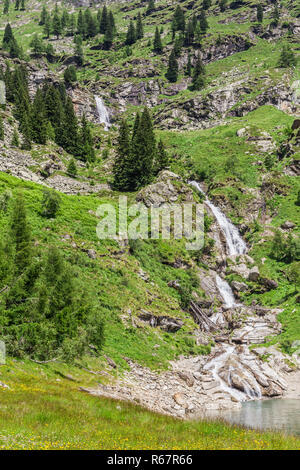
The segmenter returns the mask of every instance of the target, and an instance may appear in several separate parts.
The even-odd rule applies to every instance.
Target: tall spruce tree
[[[139,11],[136,24],[136,39],[138,40],[143,38],[144,37],[144,33],[142,19],[141,13]]]
[[[263,8],[261,4],[259,3],[257,6],[257,21],[260,23],[262,23],[263,19]]]
[[[166,77],[170,82],[174,83],[177,81],[178,77],[178,63],[175,54],[174,50],[173,48],[169,57],[168,68],[166,73]]]
[[[160,28],[156,27],[154,40],[153,45],[153,49],[156,53],[161,54],[163,51],[163,47],[161,39],[161,35],[160,34],[159,29]]]
[[[23,195],[19,192],[14,200],[11,218],[11,235],[15,248],[15,269],[17,274],[20,274],[30,264],[31,254],[31,232],[29,223],[27,217]]]
[[[193,73],[192,84],[192,89],[195,90],[200,90],[204,87],[205,83],[205,68],[201,59],[200,54],[197,58]]]
[[[106,5],[104,5],[102,12],[100,26],[99,25],[99,30],[101,34],[105,34],[106,32],[108,21],[108,11]]]
[[[113,168],[113,182],[114,188],[118,190],[125,191],[132,189],[133,185],[131,172],[133,163],[131,157],[130,134],[128,126],[126,120],[122,120],[119,130],[116,151],[116,156]]]
[[[128,27],[125,43],[125,44],[130,46],[134,44],[136,41],[136,34],[135,27],[133,21],[130,21],[130,23]]]
[[[204,10],[202,10],[200,14],[199,23],[201,31],[203,34],[206,33],[207,30],[209,26],[207,20],[206,15]]]

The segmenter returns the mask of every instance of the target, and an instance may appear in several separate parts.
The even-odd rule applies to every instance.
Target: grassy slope
[[[61,364],[35,365],[26,360],[19,363],[9,360],[7,365],[0,367],[0,378],[10,386],[9,390],[0,388],[0,449],[108,449],[112,450],[147,449],[185,449],[189,450],[196,449],[251,449],[255,450],[268,449],[300,449],[300,439],[269,432],[264,433],[228,426],[221,422],[184,422],[152,413],[133,405],[90,396],[78,391],[79,386],[93,386],[99,379],[75,368],[67,368]],[[72,382],[61,376],[67,373],[71,373],[76,382]]]

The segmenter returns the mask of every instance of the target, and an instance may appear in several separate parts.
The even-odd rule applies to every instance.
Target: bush
[[[43,194],[42,207],[42,215],[45,217],[49,218],[53,218],[57,215],[56,214],[59,209],[61,200],[59,194],[52,190],[44,190]]]

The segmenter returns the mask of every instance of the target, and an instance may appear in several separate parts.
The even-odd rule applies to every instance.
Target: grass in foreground
[[[95,386],[100,376],[94,377],[78,368],[55,364],[39,365],[26,361],[15,361],[9,360],[7,364],[0,367],[0,380],[8,385],[10,389],[0,388],[0,449],[107,449],[111,450],[154,449],[180,450],[205,449],[215,450],[220,449],[251,449],[255,450],[266,449],[300,449],[300,439],[271,432],[262,433],[241,428],[229,426],[221,422],[185,422],[150,412],[131,404],[90,396],[79,391],[79,386]],[[76,382],[67,380],[58,373],[71,373]]]

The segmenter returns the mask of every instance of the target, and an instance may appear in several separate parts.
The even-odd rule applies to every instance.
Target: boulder
[[[247,284],[243,283],[244,282],[233,281],[231,284],[232,289],[236,292],[245,292],[249,289],[248,288]]]
[[[281,228],[285,230],[289,230],[295,228],[296,224],[290,221],[288,221],[284,222],[281,226]]]
[[[192,375],[188,372],[178,371],[177,373],[180,378],[190,387],[192,387],[194,384],[195,380]]]
[[[256,267],[253,267],[250,271],[248,275],[248,280],[251,281],[256,282],[259,278],[260,275],[258,267],[254,266]]]

